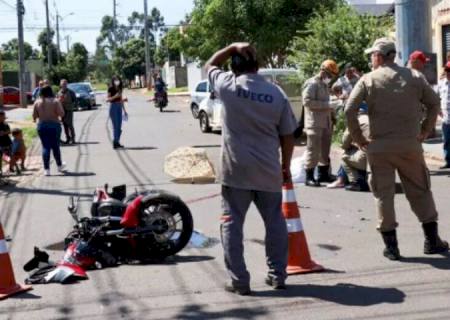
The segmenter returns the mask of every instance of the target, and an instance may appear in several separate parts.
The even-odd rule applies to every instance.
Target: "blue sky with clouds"
[[[70,42],[82,42],[92,54],[95,51],[96,39],[99,33],[99,28],[101,25],[101,20],[104,15],[112,15],[113,11],[113,0],[49,0],[49,8],[52,16],[51,23],[54,28],[55,22],[54,17],[56,13],[55,7],[57,8],[61,17],[67,16],[60,25],[61,35],[61,47],[62,51],[66,51],[66,42],[62,38],[68,35],[70,36]],[[45,6],[43,0],[23,0],[26,9],[26,13],[23,26],[34,29],[25,31],[25,40],[35,47],[37,46],[37,36],[45,25]],[[193,7],[193,0],[148,0],[149,12],[153,7],[157,7],[161,12],[165,19],[166,24],[178,24]],[[2,0],[0,3],[0,44],[6,42],[12,38],[17,37],[17,24],[16,11],[10,7],[15,5],[16,0]],[[117,12],[119,21],[125,22],[127,17],[134,11],[143,12],[143,0],[117,0],[118,5]],[[90,30],[82,30],[87,27]],[[69,15],[72,11],[74,15]]]

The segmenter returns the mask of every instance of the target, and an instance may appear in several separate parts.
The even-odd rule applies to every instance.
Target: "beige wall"
[[[432,10],[432,36],[433,50],[437,55],[437,60],[438,72],[441,73],[441,66],[446,62],[446,57],[442,57],[442,26],[446,25],[450,25],[450,0],[444,0],[440,1],[433,1],[434,3]]]

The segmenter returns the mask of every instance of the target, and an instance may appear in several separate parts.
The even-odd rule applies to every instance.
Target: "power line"
[[[0,0],[0,3],[3,3],[4,4],[10,8],[15,11],[16,9],[16,7],[7,2],[3,0]]]

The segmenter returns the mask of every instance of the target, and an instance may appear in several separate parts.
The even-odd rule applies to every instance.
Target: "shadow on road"
[[[77,142],[74,144],[61,144],[61,147],[76,147],[82,145],[96,145],[101,143],[97,141],[88,141],[86,142]]]
[[[438,144],[443,143],[443,141],[442,137],[436,137],[438,138],[433,138],[425,140],[423,143],[426,144]]]
[[[122,149],[117,149],[117,151],[124,150],[138,150],[136,151],[145,150],[154,150],[158,149],[157,147],[147,146],[136,146],[134,147],[125,147]]]
[[[445,176],[450,177],[450,170],[444,170],[440,171],[430,171],[430,176]]]
[[[248,308],[244,307],[238,308],[222,311],[210,311],[204,310],[204,305],[195,304],[191,304],[186,306],[173,318],[178,319],[190,320],[195,319],[254,319],[268,314],[268,310],[261,308]]]
[[[65,196],[70,197],[68,196],[92,198],[92,193],[84,193],[72,192],[56,190],[37,188],[14,187],[13,187],[12,186],[10,191],[15,193],[30,194],[42,194],[58,196]],[[9,189],[10,186],[7,186],[7,187],[3,189]]]
[[[68,171],[63,174],[59,176],[79,177],[82,177],[93,176],[97,174],[93,172],[72,172]]]
[[[27,292],[24,293],[15,295],[14,295],[9,298],[12,299],[17,299],[17,300],[21,299],[28,300],[41,299],[41,296],[35,295],[31,293]]]
[[[195,145],[191,147],[193,148],[219,148],[222,146],[219,144],[215,144],[217,145]]]
[[[182,110],[178,110],[166,109],[167,110],[163,110],[162,113],[180,113],[181,111]]]
[[[314,298],[339,304],[349,306],[368,306],[386,303],[402,303],[406,297],[405,293],[398,289],[394,288],[382,288],[363,286],[347,283],[340,283],[334,286],[328,285],[317,285],[313,284],[297,285],[288,285],[287,290],[271,290],[254,292],[254,296],[265,297],[307,298]]]
[[[438,257],[402,257],[401,262],[410,263],[414,263],[427,264],[437,269],[446,270],[450,270],[450,253],[446,253],[442,254]]]

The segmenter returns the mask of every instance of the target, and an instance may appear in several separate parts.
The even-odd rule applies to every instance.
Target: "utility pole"
[[[51,46],[50,27],[50,22],[49,13],[48,0],[45,0],[46,14],[46,22],[47,28],[46,35],[47,41],[48,59],[48,69],[50,70],[52,66],[52,53]]]
[[[0,107],[3,108],[3,76],[2,61],[1,50],[0,52]]]
[[[431,6],[430,1],[404,0],[396,0],[395,3],[396,33],[398,58],[403,66],[408,60],[410,54],[417,49],[428,53],[432,51],[431,22]]]
[[[65,40],[66,38],[66,44],[67,52],[69,52],[70,48],[70,35],[66,35]]]
[[[144,28],[145,48],[145,69],[146,73],[145,77],[146,81],[146,85],[149,90],[151,89],[151,82],[152,84],[151,77],[150,54],[149,53],[149,40],[148,19],[148,13],[147,0],[144,0]]]
[[[116,27],[117,27],[116,25],[117,13],[116,9],[117,5],[117,1],[115,0],[113,0],[113,39],[114,37],[113,49],[115,49],[116,45],[117,38]]]
[[[19,81],[20,99],[20,103],[22,107],[26,108],[27,104],[25,92],[25,70],[24,47],[23,23],[23,16],[25,13],[25,9],[22,0],[17,0],[17,6],[18,28],[18,48],[19,76]]]
[[[56,24],[57,42],[57,61],[60,62],[60,42],[59,25],[59,19],[60,17],[58,11],[56,11]]]

